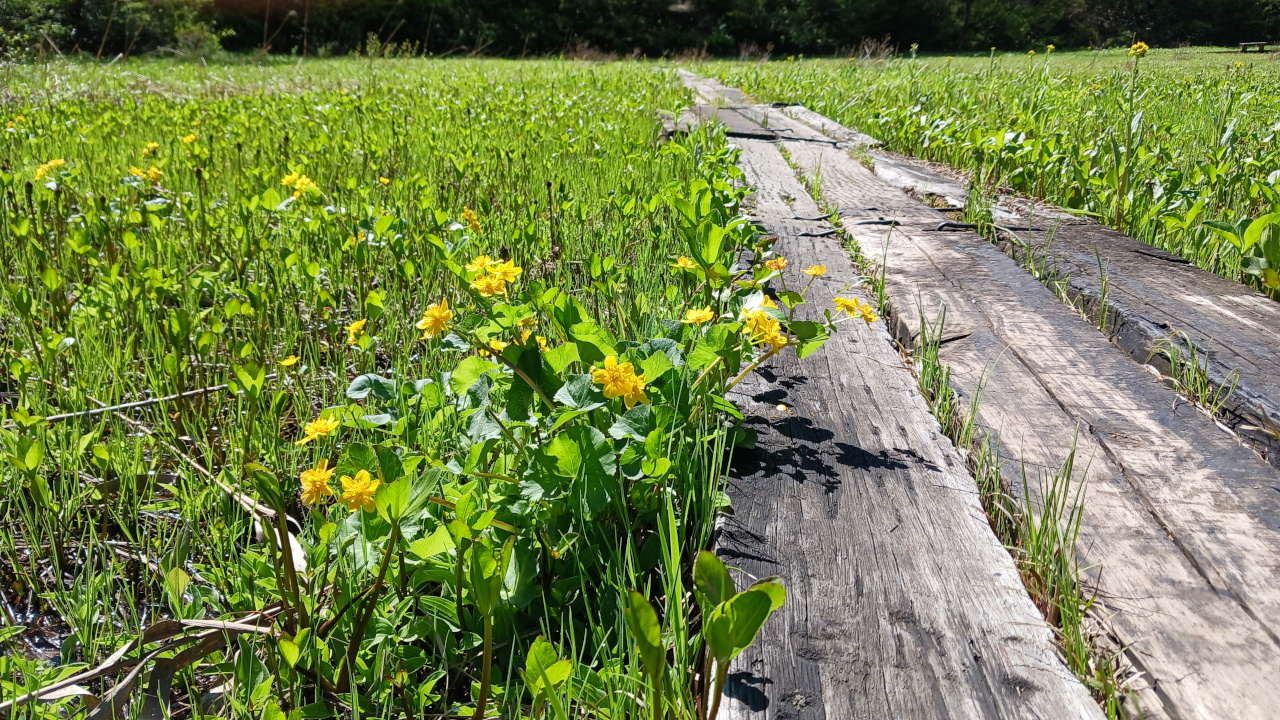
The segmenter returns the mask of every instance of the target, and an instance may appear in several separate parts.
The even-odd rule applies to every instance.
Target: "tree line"
[[[9,57],[41,52],[103,56],[149,53],[202,54],[221,51],[288,53],[310,56],[365,51],[526,56],[556,54],[657,56],[695,53],[719,56],[808,53],[814,55],[884,52],[916,43],[922,51],[1025,50],[1053,44],[1060,48],[1110,46],[1141,39],[1154,47],[1280,39],[1280,0],[3,0],[0,4],[0,49]]]

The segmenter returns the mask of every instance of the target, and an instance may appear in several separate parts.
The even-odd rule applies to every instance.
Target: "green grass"
[[[1140,239],[1182,255],[1202,267],[1254,286],[1280,299],[1280,231],[1272,215],[1280,206],[1280,156],[1274,141],[1280,101],[1280,64],[1270,55],[1249,55],[1210,48],[1155,50],[1136,61],[1123,50],[906,58],[866,62],[823,60],[755,64],[723,63],[706,69],[764,102],[797,102],[882,140],[888,149],[951,164],[989,185],[1043,198],[1093,216]],[[1244,231],[1257,219],[1252,237]]]
[[[490,714],[693,717],[707,681],[688,578],[694,555],[709,542],[734,429],[722,394],[736,371],[760,356],[733,320],[766,271],[719,264],[742,250],[768,257],[753,228],[732,221],[742,196],[723,136],[707,129],[662,145],[656,113],[689,103],[676,77],[659,66],[560,62],[327,60],[296,63],[222,66],[148,62],[1,66],[0,264],[7,270],[0,320],[3,469],[0,473],[1,702],[100,661],[159,619],[244,618],[264,609],[275,617],[271,636],[248,635],[176,675],[174,717],[199,716],[201,694],[227,682],[230,713],[242,717],[325,716],[469,715],[486,695]],[[363,469],[383,480],[376,513],[299,504],[299,476],[323,460],[349,476]],[[613,399],[579,411],[598,391],[588,374],[601,347],[631,358],[648,373],[653,417]],[[633,587],[653,598],[661,613],[661,656],[672,664],[650,701],[622,598]],[[462,264],[482,252],[524,269],[507,296],[480,297]],[[423,340],[414,324],[443,297],[450,297],[455,334]],[[40,418],[225,385],[227,390],[48,423]],[[615,471],[547,489],[554,473],[585,466],[579,453]],[[714,308],[718,319],[706,326],[667,321],[695,302]],[[339,429],[302,447],[294,443],[316,416],[333,418]],[[298,520],[293,550],[267,527],[280,510]],[[15,716],[55,716],[77,700],[25,705]],[[504,338],[503,368],[474,352]],[[238,486],[269,509],[250,512],[227,489]],[[697,239],[696,270],[669,267]],[[519,336],[524,327],[549,339],[545,354]],[[551,640],[537,664],[526,656],[539,634]],[[122,672],[87,686],[101,698]],[[532,393],[563,386],[546,409]],[[617,423],[658,423],[647,437]],[[729,276],[744,289],[713,293]],[[409,510],[394,491],[412,485]],[[707,231],[724,242],[703,250]]]

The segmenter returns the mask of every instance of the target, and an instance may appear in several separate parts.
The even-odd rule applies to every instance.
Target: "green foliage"
[[[1100,220],[1135,237],[1185,257],[1201,267],[1245,283],[1280,300],[1280,158],[1275,145],[1280,79],[1273,70],[1230,56],[1198,51],[1156,51],[1138,60],[1119,50],[1099,53],[1007,57],[993,54],[989,59],[913,59],[874,64],[815,62],[723,67],[724,78],[763,99],[803,103],[882,140],[890,148],[954,166],[972,173],[982,194],[1002,187],[1048,200]]]

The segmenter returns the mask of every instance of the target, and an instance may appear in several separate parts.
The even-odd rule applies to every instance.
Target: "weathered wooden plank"
[[[730,718],[1101,718],[1101,710],[1057,656],[1052,633],[1028,597],[1010,557],[992,533],[976,497],[976,486],[950,442],[942,435],[883,328],[845,327],[822,352],[800,362],[793,357],[761,370],[740,387],[736,398],[761,433],[756,450],[737,453],[729,489],[736,510],[720,533],[717,551],[749,577],[781,575],[789,591],[788,603],[765,628],[758,643],[736,660],[722,713]],[[779,238],[777,249],[791,260],[787,280],[794,285],[808,279],[798,271],[809,264],[827,264],[828,272],[810,290],[815,316],[844,287],[862,285],[850,260],[834,237],[801,236],[831,227],[822,221],[801,220],[821,214],[773,144],[744,138],[741,165],[753,188],[755,218]]]
[[[1276,573],[1280,537],[1277,533],[1276,473],[1151,377],[1003,253],[972,233],[938,233],[907,225],[891,228],[848,224],[847,231],[869,257],[887,260],[886,283],[901,338],[918,334],[921,312],[929,322],[945,304],[949,336],[965,335],[941,348],[956,388],[968,398],[985,382],[978,423],[1002,443],[1006,478],[1021,484],[1022,464],[1043,472],[1056,468],[1075,445],[1080,478],[1085,484],[1081,555],[1099,592],[1105,624],[1147,679],[1138,698],[1152,717],[1269,717],[1280,698],[1280,688],[1272,679],[1280,669],[1280,647],[1275,640],[1280,581]],[[824,197],[831,204],[855,205],[883,195],[887,184],[840,150],[810,145],[788,147],[798,168],[809,175],[821,169]]]
[[[1251,288],[1201,269],[1172,254],[1095,222],[1042,203],[1004,195],[993,209],[997,221],[1041,228],[1039,232],[1018,231],[1018,242],[1006,236],[998,246],[1019,260],[1031,246],[1038,262],[1055,269],[1069,298],[1096,317],[1103,300],[1103,277],[1107,285],[1105,296],[1110,338],[1139,363],[1150,363],[1167,375],[1170,364],[1157,349],[1172,339],[1185,348],[1175,331],[1185,332],[1206,364],[1208,378],[1218,387],[1238,376],[1238,385],[1224,406],[1226,424],[1276,466],[1280,467],[1280,440],[1265,429],[1280,420],[1280,305]],[[872,153],[876,174],[890,184],[920,194],[935,194],[961,207],[968,195],[967,182],[937,173],[925,163],[889,153]],[[811,113],[798,119],[808,127],[824,124]]]

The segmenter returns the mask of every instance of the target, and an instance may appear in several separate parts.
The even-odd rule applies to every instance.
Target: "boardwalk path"
[[[781,137],[798,171],[809,178],[820,172],[824,201],[841,208],[842,224],[868,257],[882,259],[896,334],[906,345],[919,335],[921,317],[930,322],[948,308],[942,359],[952,369],[952,384],[966,400],[983,390],[977,421],[982,432],[1000,444],[1006,478],[1020,488],[1025,467],[1034,476],[1053,471],[1074,448],[1085,491],[1080,554],[1100,595],[1097,617],[1142,676],[1135,689],[1147,716],[1178,718],[1267,718],[1280,703],[1280,625],[1280,532],[1280,473],[1136,364],[1135,342],[1152,342],[1151,323],[1138,314],[1154,307],[1170,307],[1186,328],[1215,327],[1207,309],[1197,317],[1192,303],[1162,303],[1150,293],[1173,292],[1152,266],[1171,264],[1159,252],[1114,232],[1094,228],[1056,255],[1066,264],[1089,237],[1103,257],[1114,257],[1112,287],[1121,287],[1119,316],[1128,326],[1112,343],[997,247],[970,232],[936,232],[937,223],[949,219],[900,191],[940,195],[950,204],[963,203],[964,193],[952,180],[880,153],[874,174],[832,142],[857,136],[810,112],[741,105],[738,113]],[[1252,335],[1233,345],[1232,338],[1218,339],[1219,358],[1262,357],[1242,370],[1255,394],[1276,383],[1265,353],[1254,352]],[[1208,274],[1180,265],[1184,287],[1217,287]],[[1234,303],[1271,313],[1272,308],[1247,298]],[[1239,287],[1217,289],[1220,296],[1249,294]],[[1133,300],[1139,289],[1147,293],[1143,304]],[[1088,278],[1070,282],[1087,289]]]
[[[1023,588],[1011,558],[992,533],[979,505],[975,485],[949,441],[941,434],[884,329],[848,326],[823,351],[807,359],[778,361],[743,384],[737,400],[761,431],[757,450],[738,457],[730,490],[736,511],[722,531],[718,552],[751,576],[781,575],[789,590],[789,602],[733,669],[724,714],[734,718],[1102,718],[1098,707],[1057,656],[1053,636]],[[805,265],[825,262],[829,270],[811,292],[816,314],[838,294],[861,294],[861,280],[836,238],[811,236],[831,228],[825,223],[797,219],[821,213],[773,143],[750,137],[760,130],[738,117],[741,166],[754,190],[755,218],[779,238],[777,250],[790,259],[788,281],[799,284]]]

